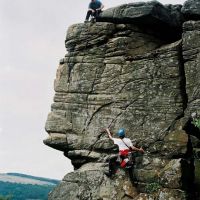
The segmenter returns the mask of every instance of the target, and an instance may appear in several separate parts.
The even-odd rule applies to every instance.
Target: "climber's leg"
[[[88,21],[93,12],[90,10],[88,10],[87,13],[85,21]]]
[[[117,164],[116,159],[117,161],[117,155],[116,157],[112,157],[109,161],[109,171],[104,173],[106,174],[106,175],[110,177],[111,176],[115,174],[117,169]]]

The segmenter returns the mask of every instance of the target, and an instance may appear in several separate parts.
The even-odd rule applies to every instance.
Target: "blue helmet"
[[[125,137],[125,130],[126,129],[122,128],[118,130],[117,135],[120,137]]]

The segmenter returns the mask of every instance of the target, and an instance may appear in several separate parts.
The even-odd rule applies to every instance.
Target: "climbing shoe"
[[[103,173],[108,177],[111,177],[112,176],[112,172],[111,171],[107,171]]]
[[[95,23],[96,22],[96,18],[94,17],[92,17],[90,21],[91,23]]]

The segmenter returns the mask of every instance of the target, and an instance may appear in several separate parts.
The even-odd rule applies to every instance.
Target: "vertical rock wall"
[[[76,171],[66,175],[60,185],[49,195],[49,199],[66,200],[90,200],[105,200],[114,199],[118,200],[141,199],[195,199],[195,187],[199,187],[197,166],[199,163],[197,158],[199,153],[199,131],[191,122],[191,112],[199,113],[199,76],[200,60],[199,54],[200,42],[199,35],[200,25],[199,21],[187,21],[193,18],[197,19],[199,15],[188,14],[192,9],[187,7],[191,4],[198,6],[195,2],[187,2],[184,6],[178,5],[170,5],[164,6],[157,2],[128,4],[106,10],[102,14],[98,23],[76,24],[69,27],[65,43],[68,51],[64,59],[60,61],[54,86],[55,90],[54,102],[51,107],[51,111],[46,122],[46,130],[50,136],[43,142],[48,146],[64,152],[65,156],[71,159]],[[108,126],[114,133],[121,127],[126,129],[127,136],[132,140],[135,146],[142,146],[145,150],[145,155],[136,155],[136,163],[132,171],[119,169],[117,174],[111,179],[105,176],[104,171],[108,170],[108,160],[118,150],[101,130]]]

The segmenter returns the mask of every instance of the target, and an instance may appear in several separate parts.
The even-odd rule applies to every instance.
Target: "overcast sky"
[[[84,20],[89,0],[0,0],[0,173],[11,172],[19,172],[39,176],[61,179],[65,174],[73,169],[69,161],[63,156],[62,152],[57,151],[46,146],[41,142],[48,136],[44,129],[45,123],[47,116],[50,111],[50,106],[53,101],[54,90],[53,89],[53,82],[56,74],[56,70],[60,59],[64,57],[66,51],[64,46],[64,42],[67,28],[71,24],[83,22]],[[136,2],[132,0],[103,0],[106,9],[107,8],[125,3]],[[161,3],[166,4],[183,4],[184,0],[162,0]]]

